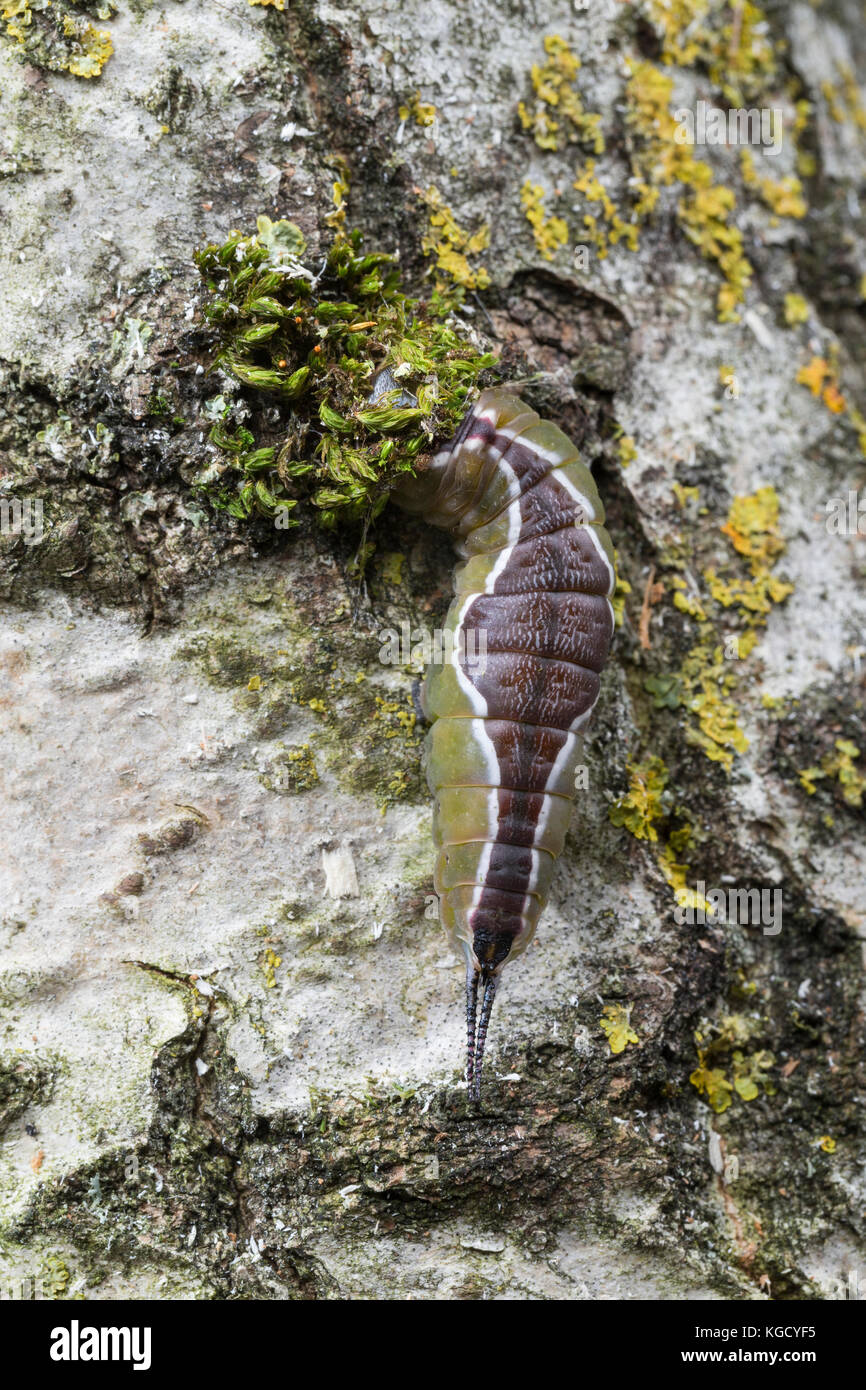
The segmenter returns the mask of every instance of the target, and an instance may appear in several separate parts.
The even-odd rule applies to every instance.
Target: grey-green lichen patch
[[[206,622],[176,648],[179,659],[190,662],[214,688],[231,691],[234,706],[261,740],[273,740],[288,732],[305,734],[297,748],[309,750],[296,759],[284,753],[269,755],[262,770],[263,785],[274,792],[310,778],[310,761],[330,770],[346,793],[372,794],[380,806],[421,798],[420,739],[411,691],[413,676],[409,671],[382,666],[374,611],[368,603],[351,619],[352,606],[360,604],[356,581],[342,579],[329,567],[313,568],[306,578],[315,596],[298,591],[290,598],[283,584],[248,589],[241,604],[208,606]],[[264,640],[251,643],[251,631],[258,628]],[[403,603],[413,603],[404,585]]]
[[[294,794],[307,791],[318,784],[319,776],[314,755],[308,743],[288,746],[278,741],[265,771],[260,774],[260,780],[267,789],[282,794]]]
[[[50,1096],[54,1081],[54,1070],[49,1059],[38,1059],[23,1052],[0,1057],[0,1132],[4,1131],[33,1104],[45,1102]]]

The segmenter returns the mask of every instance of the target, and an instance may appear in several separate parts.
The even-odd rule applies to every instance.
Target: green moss
[[[198,487],[218,506],[243,519],[257,513],[274,519],[278,528],[295,524],[290,514],[300,498],[309,497],[325,525],[371,518],[381,510],[397,477],[411,470],[439,438],[448,437],[462,418],[470,390],[493,358],[470,349],[445,320],[446,306],[435,297],[428,305],[404,293],[394,257],[381,252],[362,254],[360,233],[343,233],[345,179],[336,184],[336,234],[323,263],[314,268],[303,261],[307,243],[295,224],[260,218],[256,235],[233,234],[223,246],[210,245],[195,255],[209,293],[207,315],[220,340],[214,363],[236,380],[248,395],[271,402],[271,424],[257,436],[238,419],[239,412],[221,396],[211,402],[217,461],[195,479]],[[385,369],[391,374],[372,399],[374,378]]]

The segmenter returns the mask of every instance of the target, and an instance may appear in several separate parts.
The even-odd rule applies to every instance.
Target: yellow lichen
[[[822,81],[821,90],[828,107],[828,113],[833,121],[839,124],[850,122],[861,131],[866,131],[866,110],[858,83],[849,65],[836,61],[836,68],[841,80],[837,85],[828,80]]]
[[[599,259],[604,259],[608,252],[608,246],[624,240],[630,250],[637,250],[639,232],[638,219],[626,223],[595,172],[596,161],[590,158],[575,180],[573,186],[575,190],[582,193],[590,204],[599,204],[603,223],[593,213],[586,213],[582,219],[585,232],[595,246]],[[647,212],[654,203],[652,199],[646,206]],[[657,190],[652,190],[657,198]]]
[[[614,612],[615,627],[620,628],[624,620],[625,603],[627,595],[633,591],[630,583],[620,573],[617,551],[614,552],[616,577],[616,585],[611,601]]]
[[[282,958],[275,953],[273,949],[269,947],[265,954],[262,964],[262,969],[265,975],[266,988],[274,988],[276,985],[276,971],[282,963]]]
[[[399,550],[386,553],[383,558],[382,571],[383,579],[388,583],[399,585],[402,581],[402,574],[405,557]],[[363,672],[360,676],[363,680]]]
[[[665,816],[669,798],[666,792],[669,774],[663,760],[653,755],[641,763],[628,765],[629,779],[629,789],[609,807],[609,818],[614,825],[623,827],[638,839],[645,839],[655,843],[659,838],[656,822]]]
[[[602,153],[605,147],[600,114],[586,111],[574,84],[581,65],[579,59],[560,36],[554,34],[544,37],[544,47],[547,58],[545,64],[533,64],[530,75],[535,95],[535,102],[531,107],[521,100],[518,105],[518,115],[524,129],[532,132],[536,145],[545,150],[563,149],[569,142],[590,145],[596,154]]]
[[[798,370],[796,379],[798,383],[807,386],[815,397],[820,396],[826,380],[833,375],[832,369],[824,358],[813,355],[808,364]]]
[[[748,1055],[738,1050],[733,1052],[731,1060],[734,1090],[742,1100],[747,1102],[756,1099],[763,1089],[766,1094],[772,1095],[776,1092],[768,1072],[775,1062],[773,1054],[768,1051],[761,1051]]]
[[[712,906],[703,894],[694,889],[688,887],[688,879],[691,872],[689,865],[679,861],[689,847],[694,833],[692,827],[687,821],[683,826],[672,832],[659,856],[659,866],[665,878],[673,891],[678,907],[685,910],[701,911],[708,915],[712,913]]]
[[[82,16],[53,7],[50,0],[3,0],[0,4],[0,18],[5,22],[7,35],[16,41],[35,62],[54,71],[66,71],[74,76],[90,79],[98,76],[113,52],[113,44],[109,33],[92,25]],[[38,13],[41,23],[33,24],[34,11]]]
[[[436,268],[446,279],[437,280],[437,288],[444,290],[449,284],[464,290],[485,289],[490,283],[487,270],[483,265],[471,266],[469,257],[474,258],[489,246],[489,226],[485,222],[472,234],[461,228],[437,187],[432,185],[424,192],[414,190],[429,210],[428,228],[422,239],[422,249],[428,256],[435,257]]]
[[[733,754],[745,752],[749,743],[739,724],[736,708],[727,697],[737,681],[728,663],[724,662],[721,649],[717,647],[709,664],[704,662],[704,649],[699,646],[691,651],[683,666],[683,678],[689,693],[685,703],[687,708],[697,716],[697,729],[691,727],[686,730],[686,740],[701,748],[710,761],[720,762],[729,772],[733,764]]]
[[[837,739],[834,744],[835,752],[830,752],[824,755],[819,766],[814,766],[801,770],[798,775],[801,784],[809,795],[816,793],[815,781],[827,778],[837,780],[842,790],[842,797],[848,805],[858,809],[862,807],[864,795],[866,791],[866,776],[855,767],[855,760],[861,756],[860,750],[851,740]]]
[[[802,295],[795,293],[787,293],[784,300],[784,315],[787,324],[792,326],[807,322],[810,312],[808,303]]]
[[[694,1033],[698,1054],[698,1065],[689,1078],[700,1094],[705,1095],[709,1105],[717,1113],[722,1113],[730,1107],[734,1094],[747,1103],[755,1099],[762,1093],[771,1097],[777,1092],[769,1070],[776,1064],[772,1053],[763,1049],[747,1052],[743,1049],[764,1030],[760,1018],[750,1015],[731,1014],[723,1017],[713,1027],[716,1036],[707,1043],[702,1029]],[[725,1072],[730,1067],[730,1080]]]
[[[521,189],[521,204],[532,229],[536,247],[543,258],[549,261],[553,259],[555,252],[568,243],[568,226],[562,218],[555,216],[547,217],[544,204],[545,192],[541,186],[526,180]]]
[[[755,189],[776,217],[804,218],[808,209],[799,179],[792,175],[787,176],[777,181],[766,175],[759,175],[755,166],[754,158],[749,148],[740,151],[741,169],[746,187]]]
[[[699,65],[707,70],[712,84],[732,107],[741,107],[775,81],[777,69],[776,53],[768,32],[769,28],[764,11],[746,0],[671,0],[646,0],[647,11],[662,40],[662,60],[665,64],[679,66]]]
[[[713,566],[702,572],[709,596],[678,573],[672,577],[669,586],[675,607],[699,623],[699,640],[689,651],[679,671],[665,679],[650,677],[645,686],[654,694],[657,708],[683,707],[694,715],[696,723],[685,728],[687,741],[702,749],[708,758],[732,770],[734,754],[744,752],[749,747],[731,696],[738,683],[738,664],[751,653],[773,604],[782,602],[794,589],[771,571],[785,544],[778,530],[779,503],[774,489],[768,486],[749,496],[736,496],[722,530],[739,554],[748,559],[751,576],[722,577]],[[724,645],[720,642],[710,601],[725,609],[737,606],[742,629],[724,634]]]
[[[847,414],[851,424],[858,434],[858,442],[862,452],[866,455],[866,421],[858,408],[848,401],[839,389],[836,364],[814,354],[809,363],[798,371],[796,379],[798,383],[807,387],[816,398],[820,398],[826,409],[833,415]]]
[[[425,128],[431,126],[435,121],[438,115],[435,105],[422,103],[420,97],[420,91],[417,90],[408,103],[400,106],[398,112],[401,121],[408,121],[411,117],[417,125]]]
[[[623,1052],[627,1045],[636,1045],[641,1040],[631,1026],[630,1017],[633,1005],[610,1004],[604,1007],[603,1013],[598,1025],[607,1038],[611,1053],[617,1055]]]
[[[737,305],[742,302],[753,272],[743,250],[742,234],[730,220],[736,203],[733,190],[715,183],[712,169],[706,162],[695,158],[689,145],[677,140],[678,125],[670,110],[673,80],[650,62],[629,60],[629,77],[627,85],[628,122],[643,142],[632,158],[633,173],[645,184],[652,186],[679,184],[689,191],[677,206],[680,224],[688,237],[706,257],[715,261],[725,280],[716,298],[720,322],[738,321]]]
[[[622,467],[626,468],[638,458],[638,451],[634,439],[627,435],[623,435],[619,438],[618,447],[619,460]]]
[[[814,176],[817,166],[815,155],[811,151],[800,149],[800,137],[808,127],[814,110],[812,103],[807,98],[801,98],[795,102],[795,116],[792,131],[792,138],[796,152],[795,161],[798,174],[805,178]]]
[[[698,487],[694,486],[687,486],[675,481],[672,485],[672,491],[679,507],[684,510],[689,501],[699,502],[700,498],[700,492]]]
[[[335,166],[338,172],[337,177],[332,184],[332,198],[333,212],[325,216],[325,222],[333,228],[337,236],[345,235],[347,212],[347,205],[346,201],[350,190],[348,165],[342,156],[333,156],[331,161]]]
[[[712,598],[724,608],[737,607],[749,627],[763,625],[773,605],[783,602],[793,591],[793,585],[772,574],[772,567],[786,548],[778,529],[779,502],[774,488],[768,485],[751,495],[735,497],[726,522],[720,529],[731,541],[736,551],[748,559],[752,578],[723,579],[713,567],[707,567],[704,576]],[[750,636],[754,645],[755,636],[747,632],[741,639],[739,655],[747,655],[742,643]]]
[[[752,574],[757,576],[768,566],[772,565],[785,549],[785,543],[778,531],[779,499],[773,486],[766,486],[751,495],[739,495],[734,498],[727,520],[720,529],[731,541],[736,551],[748,558]]]
[[[674,605],[681,611],[702,621],[706,621],[707,616],[699,597],[689,591],[686,581],[680,575],[675,575],[672,580],[672,594]]]
[[[690,1083],[695,1086],[700,1094],[705,1095],[710,1106],[717,1113],[722,1113],[730,1107],[734,1085],[726,1079],[724,1069],[708,1067],[704,1051],[698,1050],[699,1065],[689,1076]]]

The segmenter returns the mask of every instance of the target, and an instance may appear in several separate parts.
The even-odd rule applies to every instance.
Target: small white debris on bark
[[[325,891],[328,896],[335,898],[359,896],[359,889],[353,854],[347,845],[341,845],[332,850],[322,849],[322,866],[325,877]]]

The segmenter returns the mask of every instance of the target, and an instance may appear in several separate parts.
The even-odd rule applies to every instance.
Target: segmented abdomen
[[[436,456],[427,472],[401,486],[394,496],[401,506],[454,533],[462,559],[455,572],[455,595],[446,620],[447,643],[444,659],[427,671],[422,705],[432,724],[427,736],[427,777],[436,799],[434,835],[438,850],[435,878],[443,927],[478,965],[493,971],[527,947],[548,896],[555,860],[562,850],[570,816],[580,729],[593,710],[613,631],[614,556],[595,483],[570,439],[518,399],[497,389],[482,393],[450,445]]]

